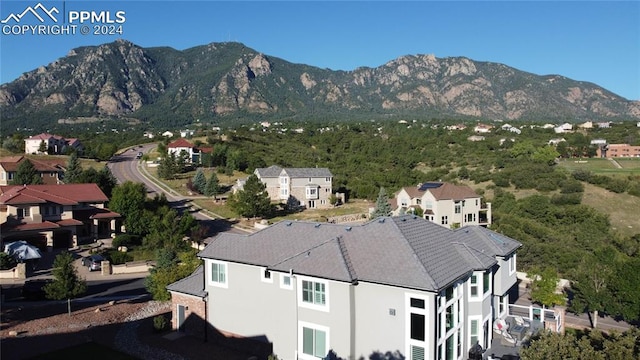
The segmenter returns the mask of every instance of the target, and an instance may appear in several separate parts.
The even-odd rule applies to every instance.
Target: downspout
[[[205,291],[205,295],[202,300],[203,300],[204,304],[204,315],[205,319],[204,324],[204,342],[208,342],[208,330],[207,332],[208,324],[208,291],[206,291],[206,261],[204,261],[201,257],[200,260],[203,260],[203,290]]]
[[[293,288],[295,307],[295,345],[294,358],[298,360],[298,343],[299,339],[298,322],[298,307],[297,284],[297,279],[295,275],[294,274],[293,269],[289,269],[289,275],[291,278],[292,283],[293,281]]]

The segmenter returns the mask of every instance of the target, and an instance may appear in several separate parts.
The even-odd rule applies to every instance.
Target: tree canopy
[[[16,173],[13,179],[9,182],[14,185],[31,185],[42,184],[43,182],[41,177],[32,163],[32,162],[26,159],[20,163],[16,169]]]
[[[251,174],[245,182],[243,189],[231,195],[228,199],[229,206],[240,215],[248,218],[252,217],[265,216],[271,213],[272,209],[270,198],[266,190],[266,185],[259,180],[255,174]]]

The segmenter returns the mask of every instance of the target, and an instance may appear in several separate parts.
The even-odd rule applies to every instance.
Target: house
[[[557,133],[564,133],[571,132],[573,129],[573,125],[569,123],[565,123],[563,124],[558,126],[554,128],[554,132]]]
[[[632,146],[628,144],[607,144],[609,145],[599,146],[596,150],[596,156],[599,157],[615,158],[626,157],[640,158],[640,146]]]
[[[590,141],[590,145],[601,146],[603,146],[607,144],[607,140],[605,139],[593,139]]]
[[[466,125],[462,124],[458,124],[454,125],[451,125],[444,127],[448,130],[464,130],[466,129]]]
[[[587,121],[583,123],[578,125],[579,128],[584,129],[592,129],[593,127],[593,122],[591,121]]]
[[[184,138],[181,138],[172,142],[167,145],[167,150],[168,154],[173,154],[177,157],[183,155],[181,154],[186,154],[187,163],[200,164],[202,163],[202,153],[211,153],[213,149],[209,147],[197,147],[193,144]]]
[[[8,241],[25,240],[39,247],[50,251],[54,248],[68,248],[76,245],[82,240],[92,240],[101,236],[109,236],[116,231],[119,214],[111,211],[104,206],[108,199],[96,184],[62,184],[58,185],[18,185],[0,186],[0,239],[3,244]]]
[[[476,142],[480,141],[484,141],[485,140],[485,136],[477,135],[472,135],[467,138],[468,141]]]
[[[598,128],[610,128],[611,124],[611,122],[598,122],[597,124]]]
[[[42,179],[43,184],[58,184],[62,182],[62,180],[66,166],[66,162],[61,159],[32,159],[22,156],[0,157],[0,185],[8,185],[15,176],[18,168],[22,162],[27,161],[31,162]]]
[[[150,139],[154,138],[155,136],[153,132],[146,131],[143,133],[143,137]]]
[[[491,129],[493,129],[493,126],[479,123],[479,124],[474,127],[474,132],[479,133],[487,133],[491,132]]]
[[[161,136],[171,138],[174,136],[173,132],[170,131],[166,131],[162,133]]]
[[[299,221],[282,221],[250,235],[222,233],[211,239],[198,256],[204,260],[203,268],[185,279],[168,286],[173,302],[173,328],[189,333],[222,334],[231,339],[261,339],[272,346],[272,352],[281,359],[322,359],[331,351],[345,359],[378,358],[389,352],[398,358],[417,359],[462,359],[477,342],[486,350],[495,336],[492,330],[495,322],[508,315],[509,295],[517,291],[516,252],[521,245],[518,241],[479,226],[466,226],[455,230],[447,229],[415,216],[406,215],[398,217],[382,217],[362,225],[349,226]]]
[[[394,214],[398,215],[410,211],[410,208],[421,207],[425,219],[448,228],[470,225],[478,225],[487,226],[491,224],[491,203],[483,203],[481,196],[477,194],[468,186],[437,182],[429,182],[413,187],[404,187],[396,194]]]
[[[83,146],[79,140],[75,138],[64,139],[62,136],[45,133],[40,133],[42,134],[35,135],[25,139],[25,154],[40,154],[47,153],[51,155],[56,154],[64,154],[69,149],[74,149],[77,153],[82,153],[84,149]],[[45,151],[41,151],[42,147],[46,149]]]
[[[191,137],[195,134],[195,130],[189,129],[185,129],[187,130],[180,130],[180,135],[182,138]]]
[[[548,141],[548,145],[558,146],[558,144],[562,142],[566,142],[566,139],[562,138],[555,138]]]
[[[283,168],[274,165],[267,168],[257,168],[253,173],[266,185],[266,189],[272,201],[281,202],[298,206],[306,207],[310,209],[321,208],[326,208],[331,206],[329,199],[332,194],[332,180],[333,176],[329,169],[325,168]]]

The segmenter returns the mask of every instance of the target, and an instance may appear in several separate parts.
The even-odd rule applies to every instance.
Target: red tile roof
[[[195,146],[194,145],[185,139],[181,138],[172,142],[167,145],[168,148],[192,148]]]
[[[50,138],[54,137],[56,136],[46,133],[40,133],[42,134],[35,135],[28,138],[28,140],[47,140]]]
[[[62,205],[75,205],[82,202],[93,203],[102,203],[109,200],[96,184],[61,184],[59,185],[20,185],[0,186],[0,204],[16,204],[39,203],[50,202]]]
[[[75,219],[66,219],[58,221],[55,223],[60,226],[72,226],[83,225],[83,222]]]
[[[25,161],[30,161],[38,172],[61,172],[66,165],[66,162],[62,159],[35,159],[29,158],[22,156],[12,156],[10,157],[6,157],[0,158],[0,166],[6,170],[4,171],[10,172],[17,171],[18,166]]]

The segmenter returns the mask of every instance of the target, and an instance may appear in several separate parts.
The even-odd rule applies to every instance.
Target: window
[[[454,316],[453,309],[454,305],[452,304],[446,308],[446,331],[448,331],[454,327]]]
[[[421,314],[411,313],[411,326],[410,330],[411,332],[410,337],[414,340],[425,341],[425,315]]]
[[[211,285],[221,287],[227,287],[227,265],[228,264],[216,261],[212,261],[210,269],[211,279],[210,281]]]
[[[307,187],[306,190],[306,194],[307,198],[316,198],[318,197],[318,193],[317,188],[313,187]]]
[[[477,275],[472,275],[470,278],[470,296],[473,297],[477,297],[479,293],[478,284],[478,279]]]
[[[291,289],[293,288],[292,283],[292,279],[290,275],[281,274],[280,279],[281,279],[280,283],[280,287],[286,289]]]
[[[431,200],[427,200],[425,203],[425,209],[432,209],[433,205],[432,201]]]
[[[326,183],[331,182],[331,178],[330,177],[326,177],[325,180],[325,182],[328,182]]]
[[[475,345],[479,340],[479,336],[478,332],[479,328],[479,320],[477,319],[471,319],[470,322],[470,338],[469,336],[470,341],[469,345],[470,347]]]
[[[26,207],[28,208],[18,208],[17,211],[17,218],[20,219],[24,218],[25,217],[29,217],[30,215],[30,208]]]
[[[319,305],[325,305],[326,301],[325,284],[320,282],[316,282],[304,280],[302,282],[302,301],[308,303]]]
[[[308,182],[311,183],[312,182],[312,178],[308,178]]]
[[[516,254],[514,253],[509,259],[509,274],[512,275],[516,270]]]
[[[483,274],[483,293],[487,294],[486,293],[490,290],[490,277],[491,273],[492,272],[488,271]]]
[[[328,351],[328,331],[327,331],[310,326],[302,326],[302,353],[308,356],[304,356],[304,358],[326,358]]]
[[[280,191],[280,195],[284,197],[287,197],[288,195],[288,189],[286,188],[281,188]]]
[[[460,214],[461,212],[461,205],[459,202],[455,204],[455,214]]]
[[[420,198],[417,198],[416,200],[416,204],[419,205],[421,205],[421,201],[422,202]]]
[[[425,300],[423,299],[411,298],[410,301],[410,306],[413,308],[425,309]]]
[[[441,224],[443,225],[447,225],[448,223],[448,216],[442,216],[441,220]]]
[[[454,288],[455,287],[451,286],[447,288],[446,288],[445,292],[446,300],[447,301],[451,300],[454,296]]]
[[[448,360],[452,360],[455,358],[454,355],[454,334],[451,334],[446,340],[445,352],[446,350],[445,358]]]
[[[469,222],[475,222],[476,220],[476,215],[475,213],[471,213],[466,215],[467,219],[466,221]]]

